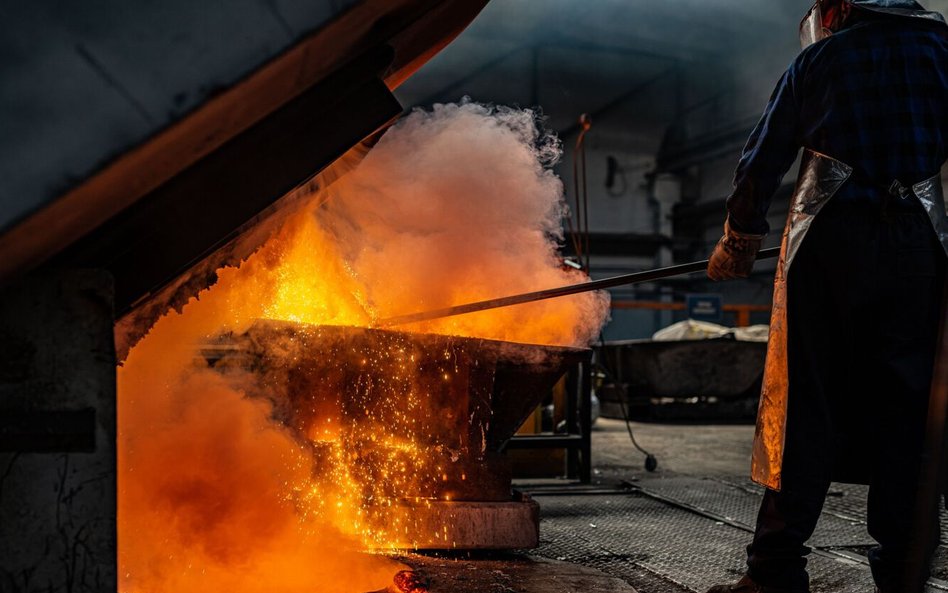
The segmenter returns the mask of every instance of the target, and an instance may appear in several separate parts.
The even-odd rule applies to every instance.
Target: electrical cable
[[[579,235],[581,227],[581,216],[579,208],[577,167],[576,163],[575,150],[572,157],[574,194],[576,201],[576,209],[568,209],[565,216],[568,225],[572,246],[580,266],[583,264],[583,246]],[[573,221],[574,215],[576,218],[576,227],[574,228]]]
[[[576,231],[573,226],[572,216],[571,212],[567,211],[564,217],[566,219],[571,242],[575,253],[579,261],[579,265],[582,265],[582,251],[581,247],[578,243],[578,236]]]
[[[588,187],[586,174],[585,135],[590,130],[592,123],[588,114],[582,113],[579,119],[580,130],[575,145],[573,155],[573,172],[576,207],[579,213],[581,207],[582,216],[577,221],[577,225],[583,234],[580,240],[583,246],[585,268],[586,274],[590,273],[589,219],[588,214]]]
[[[580,130],[572,156],[573,188],[574,205],[573,214],[576,218],[576,229],[573,233],[573,238],[574,246],[579,245],[576,248],[577,256],[582,266],[584,260],[582,252],[583,243],[580,236],[582,229],[582,214],[580,198],[577,150],[581,138],[584,132]]]
[[[646,456],[645,465],[645,469],[649,472],[654,472],[658,466],[658,461],[656,456],[640,446],[635,437],[627,407],[628,392],[626,387],[618,381],[616,377],[610,370],[604,361],[599,361],[596,365],[612,382],[620,392],[619,404],[625,423],[627,431],[634,448]],[[599,342],[603,347],[605,344],[604,337],[601,333]],[[604,350],[600,350],[601,356],[604,360],[605,356]]]

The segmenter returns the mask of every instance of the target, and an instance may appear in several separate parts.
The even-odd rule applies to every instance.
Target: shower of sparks
[[[388,550],[417,547],[418,539],[443,541],[448,548],[453,546],[446,526],[431,534],[422,533],[416,511],[438,501],[452,500],[452,485],[468,480],[459,460],[479,457],[484,447],[481,442],[470,448],[467,435],[443,430],[445,408],[434,409],[432,402],[450,402],[447,414],[470,422],[467,398],[450,392],[455,382],[466,387],[467,357],[452,348],[426,353],[409,337],[386,331],[369,340],[356,329],[362,340],[345,339],[352,328],[272,325],[262,322],[262,327],[284,328],[262,332],[265,337],[251,339],[262,359],[261,396],[278,399],[277,409],[288,410],[285,421],[312,454],[297,459],[313,459],[310,483],[291,488],[288,498],[297,507],[303,526],[330,523],[363,542],[367,549]],[[308,328],[297,336],[298,327]],[[294,327],[286,336],[286,327]]]

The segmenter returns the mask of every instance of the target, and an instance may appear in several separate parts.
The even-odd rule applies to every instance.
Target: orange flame
[[[262,248],[236,268],[219,269],[218,282],[182,308],[161,318],[119,368],[119,559],[122,591],[126,593],[246,591],[356,593],[386,588],[401,566],[383,557],[360,552],[411,540],[411,526],[387,491],[417,481],[421,470],[446,479],[448,468],[429,467],[426,452],[402,434],[376,427],[348,436],[335,413],[315,414],[303,440],[272,420],[270,404],[249,397],[233,377],[226,379],[195,356],[199,344],[225,331],[241,332],[259,318],[318,324],[369,326],[376,318],[586,280],[579,273],[563,271],[555,258],[555,243],[562,207],[562,185],[546,168],[557,148],[536,130],[532,113],[469,105],[437,106],[433,113],[416,112],[390,131],[353,172],[313,198],[311,207],[292,217]],[[426,323],[411,330],[543,344],[576,345],[587,343],[604,320],[608,304],[602,295],[578,296]],[[367,452],[352,447],[370,447],[378,485],[357,470]],[[412,382],[412,360],[403,360],[392,381]],[[411,421],[412,399],[404,410],[389,410],[390,415]]]

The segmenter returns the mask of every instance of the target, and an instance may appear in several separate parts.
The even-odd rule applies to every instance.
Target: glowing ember
[[[465,416],[447,417],[430,409],[440,393],[465,393],[454,350],[444,349],[440,362],[422,373],[447,386],[419,385],[419,354],[395,341],[382,348],[357,348],[336,354],[350,367],[380,370],[351,376],[329,364],[321,374],[301,378],[322,395],[290,414],[272,382],[273,398],[246,397],[260,389],[260,376],[235,363],[230,369],[210,368],[195,348],[222,333],[242,334],[258,319],[367,327],[379,317],[586,280],[579,273],[562,271],[554,255],[562,206],[560,182],[544,167],[558,154],[556,144],[538,133],[529,112],[441,105],[433,114],[416,112],[390,131],[357,169],[320,194],[239,268],[220,269],[217,283],[178,312],[162,317],[119,370],[119,561],[123,592],[270,591],[362,592],[385,588],[401,565],[361,550],[411,541],[412,535],[396,501],[408,495],[450,498],[475,477],[451,464],[461,449],[477,446],[475,439],[434,450],[424,438],[446,423],[472,424]],[[602,295],[580,296],[434,322],[411,330],[542,344],[583,345],[599,330],[608,306]],[[296,344],[288,338],[277,355],[292,357]],[[328,583],[321,575],[343,572],[347,578]],[[358,397],[368,393],[389,392],[391,399]]]
[[[412,571],[399,571],[394,578],[394,583],[398,590],[403,593],[428,593],[428,582],[417,573]]]
[[[384,589],[371,593],[429,593],[429,582],[416,572],[409,570],[403,570],[396,573],[390,585]]]

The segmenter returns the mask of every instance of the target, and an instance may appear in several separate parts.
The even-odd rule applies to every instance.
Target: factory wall
[[[656,172],[657,161],[663,152],[688,149],[697,140],[729,132],[737,138],[728,145],[713,144],[713,152],[693,155],[685,168],[669,172],[681,180],[682,190],[679,201],[698,205],[707,204],[709,209],[700,222],[699,237],[667,236],[670,243],[691,245],[675,263],[707,257],[719,237],[725,214],[723,201],[730,192],[734,168],[747,135],[767,101],[772,85],[797,51],[791,34],[785,47],[770,52],[751,54],[735,63],[702,63],[693,65],[665,84],[658,84],[613,113],[595,120],[587,137],[586,152],[591,232],[650,234],[668,230],[673,204],[656,205],[649,177]],[[691,280],[642,285],[612,291],[613,300],[681,301],[688,292],[714,292],[723,294],[725,303],[768,303],[770,298],[770,267],[762,266],[762,274],[746,282],[712,285],[696,275]],[[611,323],[605,328],[605,339],[646,338],[669,323],[685,318],[684,314],[643,310],[614,309]],[[604,277],[662,265],[661,249],[651,253],[634,256],[598,255],[592,261],[592,277]],[[566,151],[560,170],[572,206],[573,186],[572,166],[574,135],[564,139]],[[606,184],[609,157],[615,159],[619,172],[610,189]],[[779,228],[786,211],[778,202],[772,212],[774,228]],[[647,110],[650,116],[646,121],[636,115]],[[753,321],[766,322],[766,315],[756,315]]]
[[[56,270],[36,274],[0,290],[0,427],[0,535],[0,592],[45,591],[101,592],[116,590],[116,385],[112,311],[113,283],[109,274],[94,270]]]

